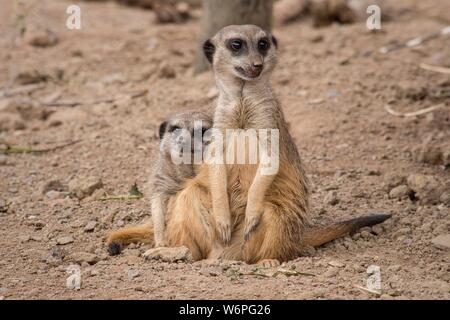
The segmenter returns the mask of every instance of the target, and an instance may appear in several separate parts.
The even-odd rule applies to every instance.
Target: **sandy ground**
[[[178,111],[209,106],[208,94],[213,86],[211,73],[193,76],[191,63],[195,53],[199,24],[196,19],[180,25],[156,25],[152,12],[110,3],[42,0],[27,11],[25,39],[14,39],[20,28],[11,0],[5,0],[0,11],[0,89],[4,93],[25,83],[36,83],[40,87],[31,92],[0,97],[0,143],[44,149],[75,141],[73,145],[40,154],[0,154],[0,299],[214,299],[450,299],[449,251],[432,240],[449,234],[450,192],[450,171],[441,160],[450,149],[449,75],[419,69],[420,62],[450,67],[450,37],[442,37],[415,48],[399,50],[383,55],[378,52],[379,47],[438,31],[450,23],[449,8],[444,1],[400,1],[395,4],[394,19],[382,24],[382,32],[372,33],[361,23],[313,29],[307,20],[274,29],[280,44],[279,64],[273,76],[274,84],[312,183],[312,214],[316,223],[325,223],[371,212],[391,212],[393,217],[381,225],[335,241],[284,265],[284,269],[299,271],[291,276],[274,268],[261,270],[239,262],[209,261],[169,263],[145,260],[140,256],[148,247],[132,246],[116,257],[107,256],[104,240],[107,231],[138,222],[150,217],[146,184],[157,148],[157,127],[165,117]],[[382,295],[371,294],[354,286],[366,286],[369,265],[380,266]],[[410,112],[441,103],[447,104],[441,109],[420,117],[403,118],[390,115],[383,108],[388,102],[397,111]],[[126,194],[135,181],[145,195],[143,199],[132,201],[97,201],[104,194]],[[80,5],[82,12],[82,30],[69,30],[65,28],[66,7],[73,3]],[[33,35],[46,27],[52,30],[60,41],[55,45],[43,48],[29,45]],[[80,291],[66,288],[67,267],[76,262],[81,266],[82,282]],[[69,196],[67,191],[85,186],[96,191],[81,200]],[[46,106],[42,104],[57,101],[82,102],[75,106]],[[131,94],[147,90],[147,94],[130,99]]]

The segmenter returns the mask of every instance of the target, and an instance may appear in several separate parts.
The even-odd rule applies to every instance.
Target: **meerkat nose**
[[[263,63],[261,62],[253,62],[252,66],[257,69],[262,69],[263,65]]]

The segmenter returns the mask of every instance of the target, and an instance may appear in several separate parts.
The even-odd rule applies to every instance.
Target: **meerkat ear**
[[[159,129],[159,139],[162,140],[167,127],[168,123],[169,122],[165,121],[161,123]]]
[[[276,49],[277,47],[278,49],[278,41],[274,35],[272,34],[271,33],[270,37]]]
[[[215,47],[213,43],[209,39],[205,41],[203,45],[203,51],[208,61],[211,63],[213,62],[213,56],[215,52]]]

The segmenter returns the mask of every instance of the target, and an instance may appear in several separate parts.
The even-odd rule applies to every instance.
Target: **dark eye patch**
[[[244,40],[237,38],[233,38],[235,39],[230,39],[226,41],[226,47],[234,54],[239,54],[245,50],[246,48],[246,43]]]
[[[268,38],[266,37],[262,38],[258,41],[258,51],[263,54],[267,52],[269,50],[270,46],[270,42]]]
[[[182,129],[178,126],[176,125],[171,125],[168,130],[168,132],[172,133],[173,132],[176,130]]]

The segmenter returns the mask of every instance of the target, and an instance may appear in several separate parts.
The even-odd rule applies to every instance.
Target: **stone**
[[[166,63],[162,63],[159,70],[159,77],[162,78],[171,79],[176,77],[176,72],[175,70],[170,64]]]
[[[398,237],[403,236],[411,233],[411,228],[407,227],[403,228],[398,229],[394,234],[393,233],[394,238],[400,238]]]
[[[372,237],[372,234],[368,231],[364,230],[360,232],[360,236],[365,239],[368,239]]]
[[[400,185],[405,184],[406,180],[406,177],[403,175],[395,173],[389,173],[385,175],[384,180],[384,187],[387,192]]]
[[[412,190],[406,185],[400,185],[398,186],[393,188],[389,193],[389,198],[394,199],[399,199],[409,197],[411,194],[412,196]]]
[[[275,24],[280,25],[286,24],[298,18],[303,14],[304,14],[307,9],[309,4],[307,0],[279,0],[274,3],[273,12],[274,19]]]
[[[373,233],[377,234],[375,235],[381,235],[379,234],[383,233],[383,227],[380,225],[376,225],[371,228]]]
[[[26,85],[38,83],[47,81],[49,78],[49,76],[37,70],[22,70],[24,71],[19,71],[15,78],[14,77],[14,82],[19,85]]]
[[[434,246],[440,249],[450,249],[450,234],[442,234],[432,239],[431,241]]]
[[[125,221],[121,219],[119,220],[118,220],[116,224],[119,228],[124,226],[125,225]]]
[[[437,165],[441,163],[442,161],[442,153],[439,147],[434,146],[429,144],[425,144],[416,148],[412,151],[414,159],[419,162],[424,163],[432,164],[433,165]]]
[[[333,261],[328,262],[329,265],[334,267],[341,268],[345,266],[345,264],[338,261],[331,260]]]
[[[55,126],[67,123],[81,123],[85,121],[88,117],[88,116],[87,112],[81,109],[73,108],[69,108],[71,109],[59,109],[55,112],[50,115],[49,116],[47,120],[50,127],[50,125]]]
[[[45,120],[55,111],[43,108],[35,103],[28,101],[14,100],[5,105],[4,110],[5,112],[14,113],[20,115],[21,119],[25,121],[38,120]]]
[[[53,200],[64,199],[66,197],[66,193],[64,192],[54,191],[56,190],[50,190],[45,194],[48,199]]]
[[[161,260],[166,262],[187,261],[192,261],[193,259],[192,255],[188,248],[184,246],[179,247],[171,248],[164,247],[160,247],[147,250],[143,255],[145,259],[150,260],[154,259],[155,260]]]
[[[324,203],[330,205],[335,205],[340,202],[339,201],[336,191],[329,191],[325,197],[324,199]]]
[[[90,232],[94,231],[95,227],[97,226],[97,222],[93,220],[92,220],[88,222],[84,228],[85,233],[86,232]]]
[[[407,177],[407,182],[408,186],[414,191],[416,197],[424,204],[436,204],[440,201],[440,197],[443,191],[443,185],[435,178],[433,176],[420,174],[413,174]]]
[[[401,270],[401,266],[399,265],[393,265],[388,267],[388,271],[393,272],[397,272]]]
[[[28,30],[25,36],[27,43],[33,46],[43,48],[52,46],[56,45],[59,41],[58,37],[53,31],[46,29],[48,30],[31,31],[30,33]]]
[[[68,272],[69,276],[66,280],[66,287],[71,290],[80,290],[81,288],[81,270],[79,265],[70,265],[67,269],[67,274]]]
[[[450,165],[450,148],[447,150],[445,150],[443,151],[441,157],[442,155],[442,162],[445,167],[449,167]]]
[[[65,251],[61,248],[57,246],[54,246],[50,251],[49,255],[50,257],[59,261],[63,261],[62,260],[65,256]]]
[[[5,112],[0,114],[0,132],[7,131],[24,130],[26,127],[26,125],[19,115]]]
[[[57,191],[61,192],[63,191],[67,191],[67,186],[66,186],[59,180],[50,180],[43,185],[42,190],[42,194],[45,194],[50,191]]]
[[[90,264],[88,265],[92,265],[98,262],[99,261],[98,257],[94,254],[86,252],[76,252],[74,253],[73,253],[68,256],[68,260],[79,263],[83,263],[84,262]]]
[[[68,186],[70,194],[80,200],[86,197],[91,195],[95,190],[103,187],[103,183],[101,179],[97,177],[89,177],[87,178],[76,178],[70,181]]]
[[[29,235],[22,235],[18,237],[19,241],[22,243],[23,243],[27,242],[31,240],[31,236]]]
[[[129,280],[132,280],[140,275],[140,274],[139,270],[131,268],[128,268],[124,271],[126,271],[127,276]]]
[[[57,241],[56,239],[58,245],[64,245],[69,244],[74,242],[74,238],[71,236],[62,236],[58,238],[57,237]]]
[[[450,191],[445,191],[445,193],[444,191],[440,197],[440,202],[448,206],[450,206]]]
[[[323,275],[328,278],[332,278],[338,275],[339,271],[339,269],[337,268],[332,267],[328,269]]]

